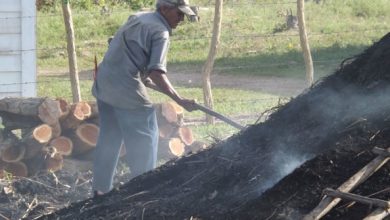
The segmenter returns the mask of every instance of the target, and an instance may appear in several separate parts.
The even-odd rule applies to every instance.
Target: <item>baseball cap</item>
[[[161,1],[166,2],[174,5],[182,12],[187,15],[196,15],[190,7],[189,2],[188,0],[163,0]]]

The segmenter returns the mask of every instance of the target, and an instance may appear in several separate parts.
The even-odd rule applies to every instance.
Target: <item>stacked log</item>
[[[188,127],[184,126],[184,109],[180,106],[174,102],[167,102],[163,103],[155,104],[156,111],[159,130],[159,139],[158,154],[158,158],[162,160],[167,160],[183,156],[189,153],[195,152],[203,148],[203,145],[198,145],[200,144],[193,145],[194,141],[192,130]]]
[[[49,171],[54,172],[62,168],[64,159],[72,157],[75,152],[79,151],[79,144],[78,140],[86,140],[92,149],[96,143],[98,130],[94,127],[96,131],[94,135],[91,135],[83,129],[90,126],[84,121],[91,116],[91,108],[87,102],[81,102],[72,104],[68,104],[64,99],[39,98],[5,98],[0,100],[0,117],[2,118],[3,126],[2,135],[0,141],[0,176],[5,174],[15,176],[25,176],[32,175],[42,171]]]
[[[39,172],[46,171],[54,172],[63,168],[65,163],[69,167],[69,161],[88,160],[92,159],[99,132],[98,113],[96,102],[81,102],[69,104],[63,99],[52,99],[46,98],[5,98],[0,100],[0,115],[4,127],[0,134],[0,178],[10,175],[15,176],[24,176],[33,175]],[[184,110],[174,102],[168,102],[155,105],[159,128],[159,159],[166,160],[182,156],[203,148],[206,145],[195,142],[191,129],[184,125]],[[125,154],[125,149],[122,145],[121,157]]]

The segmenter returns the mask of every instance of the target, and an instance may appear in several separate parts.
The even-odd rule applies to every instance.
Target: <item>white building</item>
[[[31,97],[36,96],[36,78],[37,74],[36,61],[36,11],[35,0],[0,0],[0,98],[12,96],[16,97],[20,96],[27,97]]]

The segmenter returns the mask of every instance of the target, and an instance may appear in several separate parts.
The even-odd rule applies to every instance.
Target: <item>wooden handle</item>
[[[197,103],[193,104],[195,105],[197,109],[204,112],[205,113],[215,117],[225,122],[234,127],[239,129],[243,129],[245,127],[241,125],[222,115],[208,108]]]
[[[197,109],[205,113],[215,117],[225,122],[234,127],[239,129],[243,129],[245,127],[241,125],[222,115],[208,108],[197,103],[196,103],[194,104]],[[155,85],[153,84],[148,84],[148,83],[144,85],[154,90],[162,93],[165,94],[162,90]]]

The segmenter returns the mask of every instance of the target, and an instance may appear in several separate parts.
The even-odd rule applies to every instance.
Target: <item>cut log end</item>
[[[74,111],[74,116],[79,119],[82,120],[83,120],[91,116],[92,111],[91,110],[91,106],[86,102],[79,102],[75,104]]]
[[[89,123],[85,123],[81,125],[75,131],[68,136],[73,142],[73,155],[79,155],[89,151],[93,149],[96,145],[99,132],[99,127],[94,124]]]
[[[179,125],[182,123],[183,113],[184,111],[182,107],[173,102],[166,102],[161,104],[161,113],[164,118],[169,122],[167,123],[174,123]]]
[[[99,128],[95,124],[87,123],[86,123],[81,125],[77,128],[76,133],[85,143],[91,146],[96,146],[98,136],[99,132]]]
[[[172,154],[178,157],[182,156],[184,153],[185,148],[185,144],[178,138],[172,138],[169,142],[169,148]]]
[[[64,136],[60,136],[60,137],[55,138],[50,141],[49,145],[54,148],[56,152],[64,156],[68,156],[71,155],[73,148],[73,143],[70,138]]]
[[[28,171],[27,167],[23,162],[19,161],[18,162],[6,163],[5,168],[4,166],[4,171],[11,174],[12,176],[23,177],[27,177],[28,175]]]
[[[179,131],[179,136],[185,145],[191,145],[194,141],[194,139],[193,134],[191,129],[187,127],[180,127],[178,133]]]
[[[26,150],[23,144],[17,144],[15,145],[9,145],[5,147],[3,151],[2,150],[1,159],[5,162],[16,162],[22,160],[25,154]]]
[[[52,128],[50,126],[46,124],[42,124],[42,125],[36,127],[33,131],[33,136],[36,141],[40,143],[46,143],[51,139],[52,135]]]

